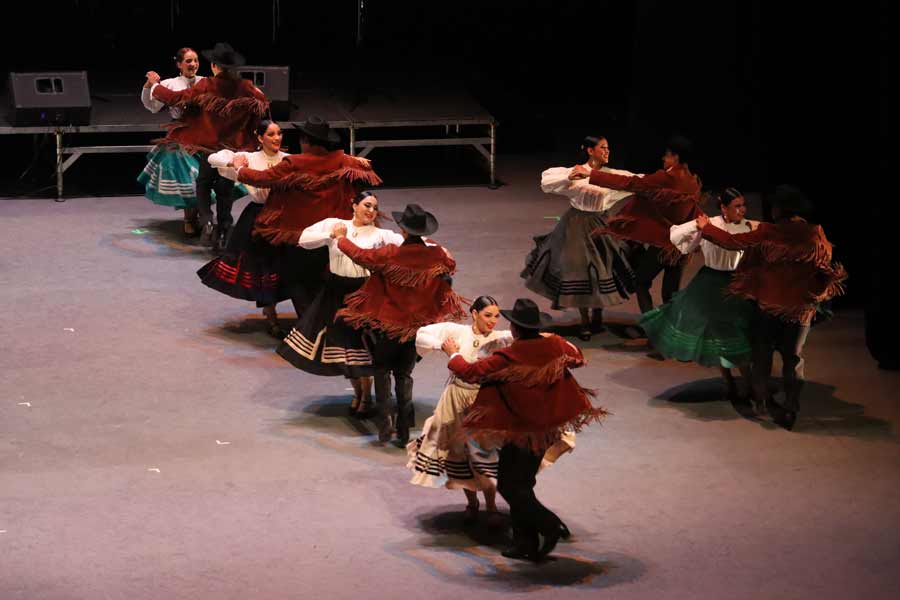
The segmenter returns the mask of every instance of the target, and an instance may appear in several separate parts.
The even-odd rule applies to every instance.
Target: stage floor
[[[404,450],[373,445],[374,428],[344,417],[349,392],[345,380],[307,376],[278,357],[255,308],[204,288],[194,274],[210,255],[180,238],[179,214],[138,197],[49,200],[0,200],[0,302],[0,390],[0,596],[5,600],[273,598],[501,598],[517,592],[532,598],[870,598],[900,596],[900,455],[897,435],[899,374],[879,371],[864,347],[862,314],[848,311],[814,330],[808,342],[803,410],[794,433],[738,414],[720,396],[715,370],[649,358],[645,349],[628,344],[625,326],[637,317],[634,300],[608,312],[611,329],[583,345],[590,364],[576,375],[614,415],[579,435],[576,451],[539,476],[538,496],[565,520],[575,535],[540,566],[502,558],[502,536],[485,528],[462,529],[463,493],[410,486]],[[396,210],[415,200],[436,214],[442,225],[435,237],[450,247],[460,266],[454,284],[465,297],[489,292],[506,304],[527,293],[518,276],[533,235],[549,230],[567,202],[540,192],[537,179],[548,160],[504,157],[503,188],[387,189],[379,195],[382,208]],[[430,355],[415,370],[416,411],[420,425],[436,402],[446,378],[445,361]],[[576,313],[555,313],[561,323],[578,319]],[[291,306],[281,305],[287,325]]]

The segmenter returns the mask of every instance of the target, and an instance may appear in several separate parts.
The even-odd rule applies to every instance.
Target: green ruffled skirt
[[[726,288],[730,282],[732,273],[703,267],[686,288],[675,295],[670,302],[645,313],[640,320],[640,324],[657,351],[667,358],[683,361],[689,361],[708,366],[731,366],[749,363],[751,354],[749,337],[753,306],[751,302],[737,297],[726,295]]]

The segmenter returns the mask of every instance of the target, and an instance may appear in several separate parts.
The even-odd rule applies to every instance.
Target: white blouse
[[[190,88],[205,77],[199,75],[192,78],[187,78],[180,75],[176,77],[160,81],[158,85],[161,85],[173,91],[181,91]],[[166,106],[163,102],[153,98],[152,93],[153,86],[150,88],[143,87],[141,93],[141,100],[144,106],[151,112],[156,113]],[[177,119],[181,117],[182,110],[177,107],[169,107],[169,111],[172,119]]]
[[[471,324],[463,324],[448,322],[444,322],[426,326],[419,329],[416,338],[416,347],[419,355],[424,356],[431,352],[440,350],[444,341],[451,338],[455,340],[459,346],[459,354],[469,363],[489,356],[494,352],[510,345],[514,341],[511,332],[507,330],[495,330],[487,335],[476,334]],[[467,384],[462,384],[466,387],[474,387]]]
[[[347,228],[347,238],[360,248],[369,249],[379,248],[391,244],[400,246],[404,240],[401,234],[388,230],[369,225],[362,227],[356,227],[351,220],[345,220],[334,218],[328,218],[312,225],[303,230],[298,242],[299,246],[309,249],[328,246],[330,271],[336,275],[355,278],[370,276],[370,271],[356,264],[338,248],[337,240],[331,237],[332,228],[339,223],[345,224]]]
[[[221,176],[234,181],[238,181],[236,170],[229,166],[233,161],[235,155],[243,155],[247,157],[249,168],[256,170],[266,170],[280,163],[287,153],[281,152],[271,156],[260,150],[252,153],[244,152],[235,152],[226,149],[209,155],[208,160],[209,164],[217,169]],[[251,201],[258,203],[265,203],[270,190],[266,188],[257,188],[247,184],[243,184],[250,193]]]
[[[560,194],[569,198],[572,207],[582,211],[597,212],[607,211],[624,198],[631,196],[632,192],[614,190],[590,184],[588,178],[575,180],[567,179],[573,168],[567,167],[555,167],[543,171],[541,178],[541,189],[546,193]],[[627,176],[635,176],[630,171],[614,169],[603,166],[600,171]],[[588,162],[584,167],[591,168]]]
[[[701,232],[698,230],[695,219],[682,224],[670,227],[670,240],[684,255],[694,251],[699,246],[703,254],[706,266],[713,269],[723,271],[734,271],[743,255],[743,251],[726,250],[702,238]],[[752,231],[751,221],[745,219],[738,223],[726,223],[722,216],[713,216],[709,222],[718,228],[733,234]]]

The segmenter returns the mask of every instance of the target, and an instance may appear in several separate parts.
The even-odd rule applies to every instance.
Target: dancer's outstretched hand
[[[235,169],[244,167],[248,166],[249,162],[247,156],[243,154],[235,154],[232,160],[232,165]]]
[[[573,180],[582,179],[590,177],[590,169],[589,169],[582,165],[575,165],[569,175],[568,179]]]
[[[455,339],[449,338],[443,342],[441,349],[449,356],[459,351],[459,346]]]
[[[338,223],[333,226],[331,233],[331,238],[337,239],[341,237],[345,237],[347,233],[347,229],[346,224],[342,223]]]
[[[145,76],[147,80],[144,86],[148,88],[159,82],[161,79],[160,75],[154,71],[148,71]]]
[[[705,214],[701,213],[696,219],[696,223],[699,230],[702,230],[705,226],[709,224],[709,217]]]

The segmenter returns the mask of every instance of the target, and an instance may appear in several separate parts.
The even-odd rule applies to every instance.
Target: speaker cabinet
[[[238,73],[242,78],[247,79],[254,83],[270,100],[272,115],[275,120],[288,120],[290,116],[290,68],[286,66],[243,66],[238,69]]]
[[[90,123],[91,103],[87,71],[61,71],[37,73],[9,73],[10,105],[9,122],[14,126],[71,125],[86,125]]]

